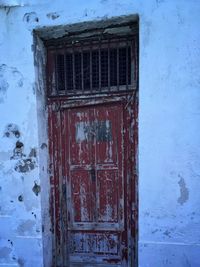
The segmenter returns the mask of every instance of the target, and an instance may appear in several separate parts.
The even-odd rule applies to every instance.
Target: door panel
[[[70,211],[72,215],[71,221],[75,223],[86,222],[91,222],[94,220],[93,216],[94,212],[93,212],[92,208],[94,205],[93,201],[94,203],[93,195],[94,187],[92,182],[90,178],[90,173],[86,170],[74,170],[76,171],[71,171],[71,198],[72,208]]]
[[[94,147],[92,144],[92,135],[91,122],[93,115],[93,109],[89,108],[91,109],[86,109],[78,111],[73,110],[69,112],[69,119],[68,132],[64,133],[66,134],[66,138],[69,138],[68,142],[69,142],[70,151],[69,155],[70,165],[72,167],[79,166],[83,166],[89,164],[91,164],[93,151]]]
[[[97,194],[98,208],[98,217],[97,219],[99,223],[117,223],[119,219],[119,188],[118,173],[117,171],[109,170],[102,170],[97,172],[97,183],[98,190]]]
[[[96,155],[97,159],[96,162],[97,164],[101,164],[105,167],[107,166],[111,167],[112,165],[117,167],[118,162],[117,162],[120,150],[121,150],[122,137],[120,132],[122,125],[123,127],[122,120],[122,113],[121,106],[114,106],[116,105],[105,108],[106,107],[100,107],[95,109],[95,118],[97,122],[97,127],[96,150]]]
[[[71,192],[71,205],[66,207],[70,216],[68,219],[68,238],[71,240],[70,261],[80,262],[84,259],[89,262],[95,261],[100,263],[104,263],[109,259],[114,257],[115,261],[120,262],[120,252],[121,235],[124,230],[123,225],[123,195],[122,172],[122,145],[123,123],[123,112],[121,104],[117,103],[110,106],[98,105],[91,108],[85,107],[64,111],[67,115],[69,123],[69,133],[65,135],[69,143],[70,150],[68,156],[70,165],[68,169],[69,177],[69,182],[67,185]]]
[[[57,230],[56,237],[57,242],[56,246],[59,256],[57,260],[56,266],[71,266],[93,267],[97,266],[101,267],[114,266],[133,266],[134,257],[131,251],[134,247],[135,243],[134,229],[135,225],[132,210],[133,204],[135,201],[133,167],[135,163],[133,156],[134,143],[133,132],[130,128],[131,124],[133,125],[132,111],[133,103],[130,101],[111,102],[111,103],[81,106],[73,108],[68,107],[60,110],[56,116],[54,111],[51,116],[56,124],[56,128],[50,122],[50,129],[52,136],[52,141],[56,136],[56,145],[52,146],[51,150],[54,167],[55,194],[56,203],[55,210],[57,218],[55,221],[55,226]],[[57,188],[61,189],[59,194]]]

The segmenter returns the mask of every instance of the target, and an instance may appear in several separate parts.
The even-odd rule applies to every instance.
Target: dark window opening
[[[91,41],[85,40],[63,44],[60,46],[51,46],[47,48],[50,55],[48,65],[51,68],[50,75],[55,78],[48,78],[49,83],[48,86],[48,96],[71,95],[77,95],[99,93],[106,93],[111,92],[113,93],[121,91],[130,91],[136,89],[137,79],[137,61],[136,57],[137,53],[136,49],[137,40],[134,35],[124,38],[99,40]]]

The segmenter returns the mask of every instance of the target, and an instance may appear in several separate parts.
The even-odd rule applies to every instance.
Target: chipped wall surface
[[[181,267],[186,266],[199,267],[200,234],[199,236],[200,206],[199,190],[200,186],[200,147],[199,143],[200,119],[200,81],[199,77],[200,67],[200,33],[199,29],[200,19],[200,3],[196,0],[187,1],[183,0],[119,0],[99,0],[83,2],[79,0],[69,1],[60,0],[56,1],[44,0],[42,1],[11,1],[23,4],[21,6],[0,8],[0,118],[0,266],[21,266],[28,267],[51,266],[51,235],[49,217],[49,188],[47,170],[47,145],[45,101],[44,97],[42,71],[37,61],[43,54],[42,42],[35,48],[33,30],[51,26],[60,26],[78,22],[105,19],[115,16],[135,14],[139,14],[139,33],[140,37],[139,50],[139,172],[139,267],[159,267],[166,266]],[[34,64],[34,50],[37,57]]]

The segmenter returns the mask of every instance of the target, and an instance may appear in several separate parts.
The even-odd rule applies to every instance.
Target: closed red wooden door
[[[55,266],[84,266],[91,267],[100,266],[104,267],[109,266],[134,266],[135,258],[135,241],[136,243],[134,208],[136,203],[135,190],[135,145],[136,135],[133,130],[135,123],[133,101],[122,101],[93,104],[92,102],[75,107],[65,106],[58,111],[51,113],[51,125],[52,141],[54,145],[50,151],[53,156],[54,172],[54,186],[58,189],[54,191],[55,198],[54,217],[56,232],[57,245],[62,259],[57,262]]]

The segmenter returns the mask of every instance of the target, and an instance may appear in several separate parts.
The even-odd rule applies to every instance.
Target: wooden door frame
[[[133,151],[126,152],[132,154],[131,159],[133,163],[133,167],[129,166],[127,161],[127,168],[133,168],[132,177],[127,178],[127,188],[133,188],[127,194],[127,198],[131,198],[134,199],[134,203],[127,203],[127,208],[130,208],[129,216],[127,224],[127,234],[132,237],[128,240],[129,251],[128,260],[130,263],[130,267],[137,266],[137,260],[138,224],[138,178],[137,154],[138,142],[138,124],[137,120],[138,116],[138,95],[136,89],[132,94],[128,93],[124,93],[112,95],[107,94],[103,95],[83,96],[82,98],[70,97],[60,97],[48,99],[48,103],[49,147],[49,151],[51,171],[50,179],[51,187],[50,205],[52,226],[53,230],[53,251],[54,261],[53,266],[59,267],[60,266],[64,267],[68,261],[67,240],[64,238],[67,237],[66,229],[67,221],[63,221],[66,217],[65,211],[63,208],[63,201],[67,201],[66,196],[66,188],[65,179],[63,179],[63,170],[56,168],[55,161],[63,166],[63,162],[67,160],[63,154],[61,149],[55,153],[57,147],[61,146],[63,141],[61,130],[60,132],[56,131],[56,123],[60,124],[62,129],[64,129],[65,125],[63,125],[62,115],[62,111],[69,108],[72,109],[76,109],[76,107],[85,106],[83,107],[120,102],[126,101],[126,106],[124,108],[128,109],[128,104],[133,103],[133,110],[132,119],[134,122],[128,125],[130,132],[128,133],[124,133],[123,139],[127,138],[132,135]],[[56,145],[53,141],[52,137],[56,138]],[[126,120],[129,118],[123,118]]]
[[[60,260],[59,246],[56,246],[58,242],[56,239],[56,228],[54,219],[55,203],[54,195],[55,185],[52,175],[52,169],[51,158],[49,154],[51,140],[49,138],[49,116],[48,112],[49,108],[49,103],[54,100],[54,108],[59,110],[60,106],[60,97],[49,100],[48,87],[48,76],[46,71],[47,53],[47,49],[46,42],[54,37],[54,31],[58,29],[62,32],[62,38],[67,33],[66,29],[72,29],[73,24],[39,28],[33,30],[33,45],[34,55],[35,77],[35,83],[33,87],[34,94],[36,94],[38,123],[38,132],[40,148],[39,149],[39,165],[41,185],[42,190],[41,195],[42,223],[42,237],[44,260],[44,265],[54,267],[56,266],[55,262]],[[135,218],[138,218],[138,192],[137,188],[138,182],[138,164],[137,166],[138,158],[137,154],[138,144],[138,123],[136,119],[136,123],[134,126],[136,129],[136,134],[134,135],[136,156],[134,160],[136,162],[135,175],[134,173],[135,181],[135,192],[136,199],[134,213]],[[137,24],[136,28],[137,42],[139,41],[138,34],[138,22],[139,20],[138,15],[132,15],[128,16],[121,16],[106,20],[102,22],[108,26],[116,23],[120,24],[124,19],[128,21],[132,24],[132,22],[136,22]],[[135,225],[135,238],[136,240],[134,250],[133,248],[135,266],[137,266],[138,256],[137,239],[138,241],[138,224]],[[138,92],[135,91],[136,99],[135,97],[136,104],[134,113],[134,117],[138,118]],[[93,22],[85,23],[85,28],[88,29],[88,26],[96,28],[97,21]],[[138,90],[138,63],[136,67],[137,81],[136,90]],[[74,27],[80,26],[82,29],[83,21],[78,24],[74,24]],[[63,101],[71,101],[71,98],[63,97]],[[138,61],[138,49],[136,55]]]

